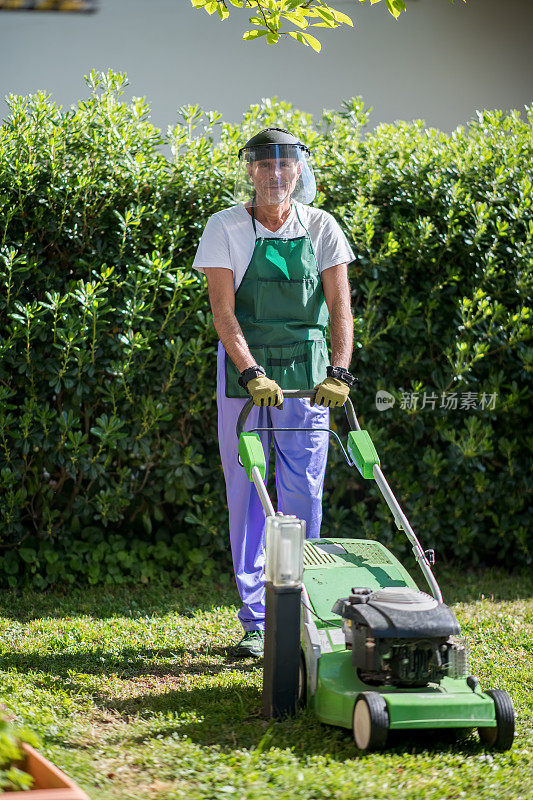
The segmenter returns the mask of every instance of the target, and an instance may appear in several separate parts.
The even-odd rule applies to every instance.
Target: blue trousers
[[[254,485],[248,478],[244,469],[238,462],[237,420],[246,400],[225,397],[224,348],[219,341],[217,364],[217,394],[219,447],[226,484],[231,549],[237,587],[243,604],[238,616],[245,631],[263,629],[265,612],[264,568],[265,560],[265,514]],[[293,514],[306,521],[306,538],[319,538],[322,515],[322,496],[329,438],[327,432],[317,431],[259,432],[266,457],[268,478],[268,458],[272,441],[274,445],[277,510],[285,514]],[[282,409],[253,406],[245,426],[246,430],[257,427],[329,428],[329,409],[319,406],[311,407],[308,399],[287,398]]]

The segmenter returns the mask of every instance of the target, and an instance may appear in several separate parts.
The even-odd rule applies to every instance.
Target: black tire
[[[385,700],[378,692],[362,692],[357,697],[354,708],[352,728],[354,740],[358,749],[366,751],[377,750],[384,748],[386,744],[389,728],[389,716]]]
[[[304,653],[302,649],[300,656],[297,704],[299,708],[305,708],[307,704],[307,696],[308,692],[307,681],[307,671]]]
[[[489,689],[484,693],[491,697],[494,703],[497,727],[482,727],[478,728],[479,737],[483,745],[488,748],[504,751],[510,749],[513,743],[515,728],[515,715],[512,701],[509,695],[506,691],[497,689]]]

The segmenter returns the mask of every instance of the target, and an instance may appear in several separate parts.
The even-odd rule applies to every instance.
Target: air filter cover
[[[435,609],[439,603],[436,599],[424,592],[415,590],[408,587],[385,587],[373,592],[368,598],[367,602],[371,602],[375,606],[383,606],[389,609],[396,609],[400,611],[425,611]]]

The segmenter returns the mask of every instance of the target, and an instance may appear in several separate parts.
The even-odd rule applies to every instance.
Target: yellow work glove
[[[249,380],[246,386],[256,406],[281,406],[283,402],[283,394],[279,385],[273,380],[265,376],[258,376]]]
[[[343,406],[349,394],[350,388],[345,382],[333,377],[328,377],[315,387],[315,396],[310,405],[318,405],[331,407]]]

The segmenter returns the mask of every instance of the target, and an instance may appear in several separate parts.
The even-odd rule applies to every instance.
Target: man
[[[330,214],[309,206],[317,191],[308,148],[288,131],[271,127],[252,137],[240,151],[235,196],[243,201],[209,217],[193,265],[206,275],[213,319],[219,338],[217,376],[218,436],[226,484],[231,545],[235,577],[243,605],[238,615],[245,632],[234,653],[237,657],[260,657],[263,652],[264,626],[264,552],[265,516],[254,486],[237,460],[236,422],[244,404],[251,395],[254,403],[247,427],[329,428],[329,407],[343,404],[355,379],[348,373],[352,352],[353,332],[347,264],[355,258],[343,232]],[[305,520],[307,538],[319,538],[322,513],[322,494],[328,444],[327,432],[260,432],[267,459],[273,439],[278,510]],[[283,389],[316,389],[314,400],[283,397]],[[329,311],[332,355],[329,363],[325,334]]]

